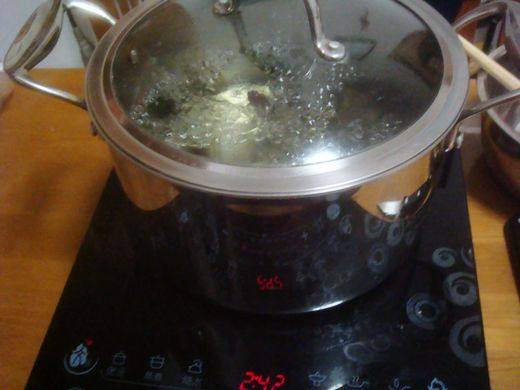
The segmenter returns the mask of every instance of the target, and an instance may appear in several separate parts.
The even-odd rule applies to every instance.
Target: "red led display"
[[[278,275],[274,275],[273,277],[265,277],[262,275],[258,275],[256,279],[257,284],[259,289],[262,291],[273,290],[279,290],[283,289],[283,283],[281,279],[280,279]]]
[[[258,375],[252,371],[245,372],[243,381],[239,384],[239,390],[273,390],[277,389],[281,387],[286,383],[286,379],[285,375],[281,374],[277,374],[273,376],[266,376]]]

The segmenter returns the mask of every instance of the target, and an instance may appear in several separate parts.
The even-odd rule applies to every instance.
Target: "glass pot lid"
[[[222,172],[226,166],[249,168],[294,168],[339,161],[366,154],[403,136],[413,127],[425,127],[440,110],[437,106],[446,104],[452,89],[454,56],[462,65],[459,80],[461,91],[456,92],[450,114],[438,123],[441,128],[423,140],[430,143],[442,135],[454,121],[462,106],[467,82],[466,60],[450,27],[434,10],[421,2],[385,0],[320,0],[318,4],[324,36],[345,47],[345,56],[335,60],[327,59],[316,49],[308,5],[316,2],[300,0],[241,0],[233,12],[222,16],[215,12],[215,0],[172,0],[143,5],[129,14],[103,38],[90,64],[87,91],[90,109],[102,132],[116,143],[105,116],[155,152],[186,165]],[[352,178],[364,173],[351,171]],[[439,34],[448,36],[441,40]]]
[[[247,166],[287,166],[329,161],[347,156],[386,141],[414,123],[432,103],[439,89],[443,71],[441,50],[432,32],[412,13],[394,1],[382,0],[320,0],[321,19],[327,35],[345,45],[347,53],[341,61],[324,60],[314,47],[306,11],[303,0],[276,0],[242,1],[235,13],[224,16],[214,14],[212,0],[183,0],[166,3],[153,11],[132,29],[119,48],[114,62],[113,85],[118,102],[139,127],[163,142],[220,163]]]

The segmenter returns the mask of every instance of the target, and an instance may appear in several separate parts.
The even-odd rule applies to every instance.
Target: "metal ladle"
[[[319,55],[325,59],[331,61],[341,61],[347,54],[346,47],[340,42],[328,39],[324,33],[321,19],[320,10],[317,0],[303,0],[307,13],[313,43]],[[214,12],[219,15],[225,16],[230,14],[237,10],[239,0],[217,0],[214,4]]]

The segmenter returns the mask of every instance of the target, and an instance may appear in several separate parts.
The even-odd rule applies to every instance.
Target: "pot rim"
[[[407,0],[394,0],[416,15],[433,32],[441,49],[444,67],[443,79],[436,97],[426,112],[410,127],[389,140],[359,153],[332,161],[292,167],[247,167],[223,164],[186,152],[157,140],[137,127],[125,114],[119,106],[110,82],[113,62],[119,46],[128,32],[154,9],[164,4],[166,0],[155,2],[145,2],[128,13],[112,28],[105,35],[97,46],[87,67],[85,91],[88,110],[99,133],[111,147],[144,169],[177,185],[207,192],[239,197],[258,198],[291,198],[325,194],[353,188],[392,172],[422,156],[441,142],[457,121],[467,96],[469,80],[467,57],[457,35],[449,23],[429,5],[421,1]]]

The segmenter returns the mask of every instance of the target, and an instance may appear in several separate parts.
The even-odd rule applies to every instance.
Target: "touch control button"
[[[92,352],[93,340],[87,339],[75,346],[70,352],[65,355],[64,360],[64,367],[67,372],[73,375],[79,376],[87,374],[93,370],[96,366],[99,360],[97,356]]]

